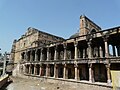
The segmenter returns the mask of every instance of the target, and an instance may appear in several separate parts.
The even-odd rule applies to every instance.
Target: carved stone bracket
[[[91,46],[92,42],[90,41],[86,43],[89,45],[87,46]]]
[[[64,64],[64,67],[67,67],[67,64]]]
[[[78,68],[78,64],[77,63],[73,65],[75,66],[73,67]]]
[[[92,68],[92,63],[87,65],[89,66],[87,67]]]
[[[64,43],[63,44],[64,49],[66,49],[67,45],[68,44]]]
[[[45,66],[48,68],[51,66],[48,64]]]
[[[78,41],[75,41],[74,44],[75,47],[79,46],[78,45]]]
[[[105,35],[102,37],[105,43],[106,41],[107,43],[109,36],[109,35],[105,34],[107,35]]]
[[[106,68],[110,68],[110,65],[112,64],[106,64],[106,66],[105,64]]]
[[[87,42],[92,41],[93,37],[93,35],[92,34],[88,34],[86,37],[86,40]]]

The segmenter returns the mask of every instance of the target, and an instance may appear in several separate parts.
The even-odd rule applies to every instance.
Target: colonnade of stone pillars
[[[54,68],[53,66],[54,69],[54,72],[52,73],[54,73],[52,77],[51,75],[50,71],[51,73],[50,64],[44,64],[45,66],[44,68],[42,64],[25,64],[25,71],[24,69],[25,72],[23,73],[36,76],[41,76],[50,77],[59,78],[58,75],[59,77],[58,68],[59,68],[58,64],[54,64]],[[88,79],[89,77],[89,82],[94,82],[95,80],[94,71],[93,66],[95,66],[91,63],[89,64],[88,65],[89,76]],[[79,72],[80,68],[79,65],[77,63],[72,65],[75,66],[71,68],[74,68],[74,75],[75,73],[74,78],[76,80],[81,80],[80,75],[80,70]],[[63,77],[61,78],[65,79],[68,79],[69,76],[68,69],[69,64],[64,64],[63,67]],[[106,71],[107,75],[106,76],[108,77],[106,77],[108,85],[109,84],[111,83],[110,70],[110,64],[104,64],[106,68]],[[46,74],[43,74],[43,72],[46,72]],[[33,74],[33,70],[34,68],[34,72]],[[39,74],[38,72],[39,70]]]
[[[57,53],[58,53],[57,49],[59,49],[57,45],[55,46],[54,46],[54,57],[49,55],[52,55],[49,53],[53,53],[53,52],[50,52],[50,48],[52,47],[46,47],[47,50],[46,53],[44,53],[45,54],[47,55],[43,55],[43,52],[44,49],[42,48],[40,48],[40,53],[39,51],[40,55],[37,53],[37,50],[39,49],[35,49],[27,52],[27,51],[23,53],[25,53],[25,58],[27,61],[31,61],[32,62],[33,61],[41,61],[45,59],[46,56],[46,60],[50,60],[51,58],[49,57],[53,57],[54,60],[58,60],[58,56]],[[86,58],[87,55],[87,58],[93,58],[93,54],[91,45],[92,45],[91,41],[87,42],[88,47],[83,49],[83,52],[79,52],[82,53],[83,56],[81,57]],[[74,52],[74,59],[78,59],[78,52],[79,50],[78,46],[78,42],[74,42],[74,49],[75,47]],[[63,54],[64,58],[62,59],[66,60],[67,58],[67,44],[63,44],[64,53]],[[98,51],[99,55],[96,56],[103,57],[103,52],[103,47],[99,46],[98,49],[99,53]],[[108,45],[106,41],[105,42],[105,54],[107,55],[104,55],[105,56],[109,55],[109,50],[108,49],[110,48],[106,48]],[[113,47],[114,54],[115,56],[115,52]],[[40,58],[39,60],[38,59],[38,54]],[[119,51],[120,53],[120,50],[118,50],[119,52],[117,53],[120,54]],[[27,53],[29,52],[31,54],[26,54]]]
[[[78,80],[79,78],[79,74],[78,76],[79,72],[77,63],[78,55],[78,42],[74,42],[74,48],[75,46],[74,56],[75,64],[74,62],[75,66],[74,64],[75,74],[75,79]],[[90,63],[88,64],[89,68],[89,80],[90,82],[94,82],[93,73],[94,72],[92,68],[92,62],[90,65]],[[88,46],[87,50],[88,58],[91,59],[92,59],[92,48],[91,46],[92,44],[90,40],[87,44]],[[32,60],[38,61],[37,51],[34,51],[34,54],[31,50],[30,52],[30,61],[34,61]],[[105,57],[108,58],[109,56],[109,49],[107,39],[104,39],[105,51]],[[68,74],[67,66],[65,63],[63,70],[63,78],[65,79],[69,78],[68,77],[67,73]],[[58,67],[56,63],[54,66],[54,78],[57,78],[58,76]],[[111,80],[110,77],[110,67],[107,66],[106,68],[107,72],[108,82],[109,84]],[[66,54],[67,52],[67,45],[65,44],[63,44],[64,52],[64,60],[68,59],[67,58]],[[46,75],[47,77],[50,76],[50,68],[48,63],[46,66]],[[57,60],[57,46],[55,46],[54,51],[54,60]],[[24,70],[28,72],[28,74],[32,74],[32,68],[31,70],[32,65],[30,65],[29,64],[28,70]],[[50,50],[49,48],[51,47],[47,47],[47,59],[46,59],[47,61],[51,59],[50,58],[49,56],[50,54],[49,50]],[[40,61],[44,60],[43,59],[43,48],[39,49],[41,50],[40,55]],[[100,57],[103,57],[103,50],[101,46],[99,48]],[[42,74],[42,67],[40,64],[39,72],[39,76],[43,75]],[[36,69],[36,65],[33,65],[34,67],[34,74],[35,76],[37,71]],[[115,56],[115,51],[113,46],[113,52]],[[26,56],[27,61],[29,56]],[[109,60],[107,64],[108,66],[109,64]],[[29,54],[24,54],[27,55]],[[32,55],[35,54],[34,56]]]

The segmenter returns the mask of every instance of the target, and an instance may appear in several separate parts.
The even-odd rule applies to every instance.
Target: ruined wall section
[[[60,37],[50,34],[40,31],[37,29],[29,27],[27,31],[24,35],[22,35],[20,39],[16,40],[15,41],[13,44],[11,52],[11,56],[14,61],[14,63],[16,63],[21,60],[21,53],[26,50],[30,48],[41,47],[47,45],[45,44],[55,43],[53,42],[63,41],[64,39]]]
[[[27,49],[28,48],[32,48],[37,47],[37,44],[34,42],[38,40],[38,36],[39,32],[35,30],[33,30],[29,28],[28,29],[28,30],[25,34],[21,36],[21,38],[16,41],[15,45],[15,49],[14,52],[15,50],[14,54],[15,52],[14,63],[17,63],[20,59],[21,61],[21,52]]]

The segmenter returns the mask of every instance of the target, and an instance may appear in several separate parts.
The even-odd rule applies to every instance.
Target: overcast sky
[[[46,32],[63,37],[64,38],[68,38],[73,34],[77,32],[79,27],[79,19],[80,15],[84,15],[83,14],[87,16],[93,21],[97,24],[103,29],[105,29],[118,26],[120,25],[120,0],[0,0],[0,48],[2,49],[1,52],[5,52],[6,51],[10,52],[13,40],[16,39],[20,38],[20,36],[26,32],[28,27],[33,27],[43,31]]]

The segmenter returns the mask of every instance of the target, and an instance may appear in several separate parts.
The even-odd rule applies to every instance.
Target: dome
[[[70,39],[75,38],[79,36],[79,33],[76,33],[71,36],[70,35]]]

